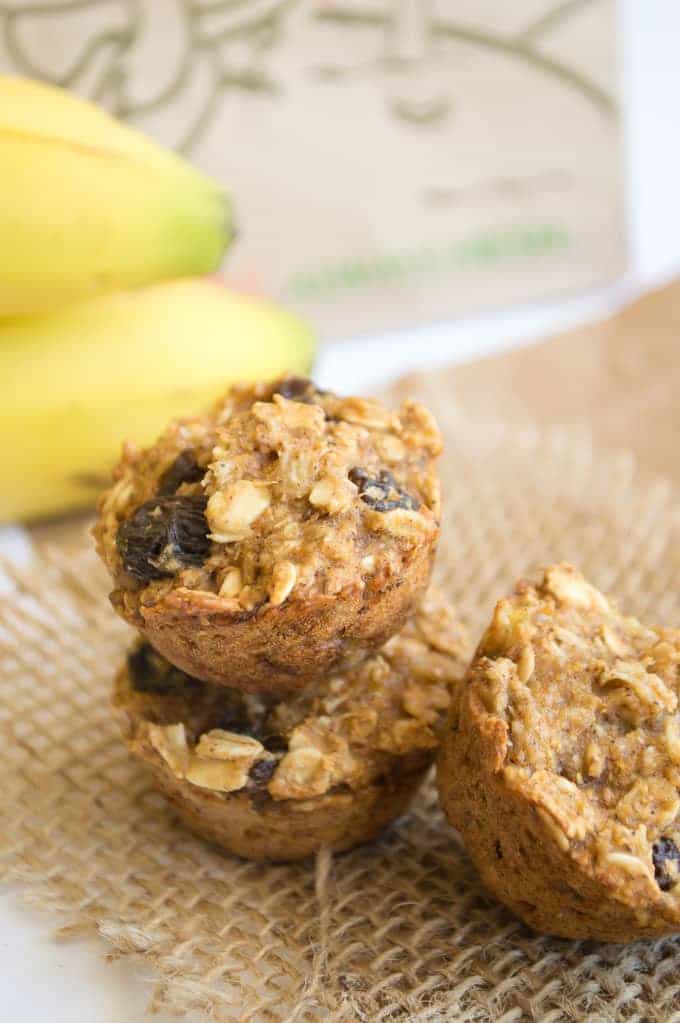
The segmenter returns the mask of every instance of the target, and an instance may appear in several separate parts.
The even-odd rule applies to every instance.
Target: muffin
[[[371,838],[406,809],[433,760],[454,687],[462,676],[468,653],[467,637],[456,615],[437,594],[427,596],[410,622],[378,653],[347,673],[325,675],[313,689],[281,700],[204,683],[175,668],[145,642],[133,648],[115,681],[113,704],[121,718],[127,745],[151,770],[156,786],[166,794],[187,827],[231,852],[250,859],[291,860],[302,858],[320,849],[344,850]]]
[[[623,941],[680,932],[680,631],[648,627],[622,614],[573,567],[563,564],[547,568],[538,583],[520,582],[511,596],[499,602],[451,711],[438,766],[438,782],[443,811],[460,834],[487,887],[535,930],[566,937]]]
[[[102,497],[95,535],[99,552],[114,579],[112,603],[121,616],[140,631],[162,655],[195,678],[252,691],[293,692],[325,672],[339,671],[358,663],[398,631],[427,587],[438,537],[440,510],[439,486],[434,465],[443,443],[431,415],[418,403],[406,402],[393,413],[374,400],[340,397],[317,389],[308,380],[289,378],[274,384],[235,388],[207,415],[171,423],[154,446],[142,451],[127,445],[112,486]]]

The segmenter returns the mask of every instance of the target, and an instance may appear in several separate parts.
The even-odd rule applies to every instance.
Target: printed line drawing
[[[530,24],[514,37],[507,37],[446,19],[437,18],[428,14],[429,5],[417,0],[394,0],[390,15],[378,10],[347,8],[338,4],[328,4],[317,10],[316,17],[320,20],[350,27],[354,25],[372,26],[383,31],[386,44],[383,56],[376,62],[348,69],[331,65],[322,65],[316,70],[325,76],[344,77],[376,66],[395,67],[407,60],[414,61],[413,57],[404,58],[400,52],[400,40],[407,40],[410,53],[414,52],[414,35],[420,38],[420,61],[434,60],[433,45],[438,40],[451,40],[472,45],[479,50],[489,50],[523,61],[541,73],[550,76],[575,90],[608,115],[615,115],[618,109],[612,97],[586,76],[565,64],[540,52],[535,46],[547,31],[555,28],[581,9],[593,5],[598,0],[570,0],[557,6]],[[448,105],[443,97],[439,97],[431,115],[425,119],[417,110],[410,111],[403,106],[394,109],[398,115],[413,121],[436,120],[446,111]]]
[[[540,41],[557,30],[582,10],[603,0],[562,0],[515,34],[507,36],[434,14],[428,0],[392,0],[386,9],[350,6],[343,0],[174,0],[174,11],[183,26],[184,46],[165,85],[147,99],[134,99],[132,73],[126,60],[149,29],[146,5],[153,0],[59,0],[0,2],[0,35],[16,71],[73,89],[104,54],[103,68],[89,90],[89,97],[101,103],[125,120],[163,107],[187,89],[197,61],[209,68],[210,86],[205,97],[187,119],[177,149],[190,153],[209,129],[228,95],[245,91],[276,99],[284,88],[267,68],[267,58],[285,41],[288,18],[293,12],[315,25],[351,33],[352,27],[374,28],[379,34],[376,59],[343,66],[330,63],[309,66],[309,77],[341,81],[352,76],[414,70],[442,60],[438,47],[448,42],[462,43],[476,50],[497,53],[516,60],[572,90],[607,117],[617,116],[616,100],[587,75],[539,49]],[[107,23],[83,43],[71,66],[60,74],[46,74],[30,57],[21,38],[22,21],[27,18],[56,19],[84,11],[98,11]],[[425,97],[392,95],[387,104],[392,117],[425,128],[448,117],[458,99],[441,90]],[[233,42],[247,49],[248,65],[230,60],[228,49]]]

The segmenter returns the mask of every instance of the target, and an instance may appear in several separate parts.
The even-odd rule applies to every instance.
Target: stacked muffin
[[[322,848],[345,849],[368,839],[405,809],[434,758],[454,687],[462,676],[468,655],[466,635],[454,612],[434,590],[426,594],[438,537],[440,506],[435,464],[442,438],[428,411],[410,401],[393,413],[374,401],[322,392],[306,379],[290,378],[270,384],[231,390],[208,415],[172,423],[149,450],[126,447],[111,489],[102,498],[96,534],[98,550],[114,578],[113,606],[142,635],[116,677],[114,696],[128,745],[147,765],[188,826],[231,851],[251,858],[296,859]]]

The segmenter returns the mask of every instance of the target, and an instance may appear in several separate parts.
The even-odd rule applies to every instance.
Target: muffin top
[[[680,913],[680,631],[648,627],[622,614],[573,567],[561,563],[546,569],[539,583],[521,582],[511,597],[500,601],[475,657],[461,700],[459,727],[465,730],[473,719],[480,734],[486,737],[487,770],[500,774],[510,790],[523,796],[535,809],[560,847],[609,887],[647,901],[670,900]]]
[[[384,773],[397,758],[414,756],[426,764],[435,751],[453,691],[463,675],[469,652],[466,632],[452,608],[434,591],[424,598],[412,620],[375,655],[353,670],[323,677],[318,684],[287,700],[273,700],[203,683],[173,667],[145,643],[134,648],[116,681],[114,705],[126,713],[133,740],[148,745],[176,776],[198,786],[220,792],[259,791],[276,799],[304,799],[319,796],[342,784],[356,789]]]
[[[140,601],[151,604],[176,587],[203,591],[220,610],[239,612],[307,597],[311,592],[332,596],[371,579],[375,586],[386,585],[399,574],[414,548],[436,536],[440,511],[439,487],[433,464],[442,447],[441,435],[430,414],[418,403],[407,401],[394,413],[372,399],[338,397],[301,378],[287,378],[272,384],[233,388],[207,415],[172,422],[153,446],[143,450],[126,445],[111,488],[102,496],[95,534],[99,550],[119,587],[139,594]]]

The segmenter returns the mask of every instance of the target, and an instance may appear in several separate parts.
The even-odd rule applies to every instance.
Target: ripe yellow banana
[[[182,160],[111,117],[102,110],[65,91],[28,79],[0,75],[0,250],[0,319],[52,309],[97,293],[136,286],[157,280],[211,272],[219,263],[232,234],[230,206],[217,185]]]
[[[162,283],[128,292],[105,295],[45,315],[0,323],[0,521],[38,517],[92,504],[117,459],[124,437],[143,444],[152,441],[170,418],[199,412],[233,382],[271,378],[288,371],[308,373],[315,345],[308,326],[275,306],[228,291],[210,278]]]

